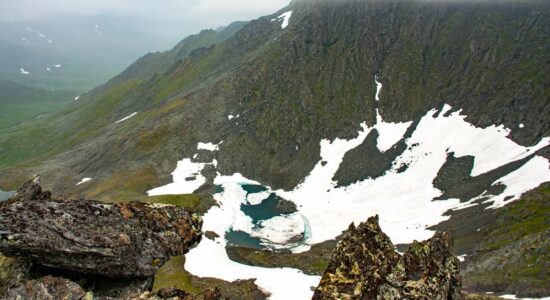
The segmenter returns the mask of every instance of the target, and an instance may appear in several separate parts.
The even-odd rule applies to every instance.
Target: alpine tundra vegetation
[[[0,121],[0,295],[9,299],[71,298],[76,299],[457,299],[526,299],[550,297],[550,2],[542,0],[511,1],[335,0],[295,0],[272,14],[189,35],[170,50],[145,54],[111,80],[84,93],[16,91],[20,83],[0,83],[0,96],[11,93],[29,98],[27,108]],[[14,107],[13,101],[0,100],[2,110]],[[43,98],[48,104],[34,105]]]

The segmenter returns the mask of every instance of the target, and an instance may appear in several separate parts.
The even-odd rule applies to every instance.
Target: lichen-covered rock
[[[71,280],[59,277],[46,276],[42,278],[34,280],[30,280],[25,283],[15,287],[10,288],[7,293],[6,299],[11,300],[18,300],[22,299],[35,300],[54,300],[58,299],[71,300],[76,300],[85,299],[86,293],[81,286]]]
[[[45,266],[88,274],[93,274],[111,277],[144,277],[153,276],[158,268],[171,256],[184,254],[201,239],[201,219],[180,207],[167,205],[154,205],[138,202],[115,204],[108,204],[96,201],[77,199],[67,201],[51,198],[49,192],[43,193],[38,183],[29,181],[21,188],[16,197],[0,204],[0,250],[4,255],[25,257]]]
[[[28,273],[31,267],[31,262],[25,259],[21,259],[5,257],[0,252],[0,298],[2,297],[9,287],[16,286],[22,283],[28,279]]]
[[[86,277],[81,278],[75,277],[77,278],[69,278],[78,283],[88,292],[92,293],[94,300],[111,299],[135,299],[145,292],[152,290],[154,279],[153,277],[139,278],[141,277],[131,278],[116,278],[98,277],[100,278]]]
[[[40,175],[34,175],[33,179],[26,182],[20,187],[17,190],[15,194],[12,198],[14,200],[20,200],[25,201],[32,200],[51,199],[51,193],[47,191],[42,193],[42,188],[40,184]]]
[[[415,242],[404,255],[398,254],[388,236],[383,233],[378,223],[378,216],[369,218],[366,222],[355,227],[352,223],[341,241],[339,242],[319,285],[315,291],[313,299],[438,299],[443,300],[460,299],[461,278],[459,271],[459,262],[453,252],[451,236],[447,233],[439,232],[435,234],[433,238],[423,242]]]
[[[173,300],[216,300],[223,299],[221,292],[219,288],[210,288],[199,294],[192,294],[177,288],[173,287],[166,287],[168,288],[163,288],[154,293],[149,292],[141,295],[138,299],[149,300],[164,300],[168,299]]]

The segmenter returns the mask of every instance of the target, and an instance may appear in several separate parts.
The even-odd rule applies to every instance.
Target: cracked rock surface
[[[110,277],[144,277],[153,276],[160,267],[172,256],[184,254],[201,239],[201,219],[180,207],[165,205],[154,205],[138,202],[111,204],[81,199],[66,200],[59,198],[53,198],[49,192],[42,192],[40,185],[30,181],[19,189],[15,197],[0,205],[0,250],[5,256],[25,257],[44,266],[87,274],[100,275]]]
[[[319,285],[315,291],[313,299],[433,299],[449,300],[461,299],[460,291],[461,285],[459,262],[454,253],[450,234],[443,232],[437,232],[431,239],[421,242],[414,242],[405,254],[401,255],[395,251],[395,247],[387,235],[383,233],[378,223],[378,215],[357,226],[351,224],[341,241],[339,242]]]

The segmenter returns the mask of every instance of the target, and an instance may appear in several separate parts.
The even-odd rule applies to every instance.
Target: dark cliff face
[[[547,74],[549,65],[541,66],[539,62],[548,60],[548,26],[550,22],[547,4],[441,3],[405,1],[378,2],[374,1],[296,1],[288,30],[262,50],[262,55],[252,61],[235,89],[242,110],[247,117],[239,127],[246,132],[240,143],[250,139],[258,141],[257,147],[271,157],[262,160],[282,162],[271,168],[285,173],[281,177],[296,183],[317,161],[318,142],[320,138],[350,137],[355,135],[360,122],[374,123],[377,106],[384,119],[391,121],[411,121],[432,109],[447,103],[469,115],[467,120],[479,126],[502,124],[513,129],[512,137],[521,143],[530,144],[549,134],[549,128],[544,116],[549,113]],[[375,75],[384,84],[379,102],[375,102]],[[304,158],[293,146],[298,145],[310,154]],[[255,174],[271,183],[273,175]],[[232,157],[231,161],[238,161],[240,165],[248,165],[244,159]],[[517,129],[519,123],[524,123],[528,130]]]

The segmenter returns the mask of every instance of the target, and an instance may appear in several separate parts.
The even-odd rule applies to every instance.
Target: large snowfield
[[[406,140],[407,148],[393,163],[393,167],[382,176],[374,179],[368,179],[343,187],[337,187],[333,179],[346,153],[361,144],[372,130],[376,129],[379,134],[377,146],[380,151],[385,152],[402,139],[412,122],[402,123],[385,123],[379,114],[376,123],[372,128],[363,123],[355,139],[320,140],[321,159],[300,185],[289,191],[267,189],[281,197],[295,203],[299,212],[283,217],[279,216],[263,222],[261,229],[255,228],[251,218],[241,211],[241,204],[258,205],[269,193],[260,194],[247,200],[247,194],[241,184],[262,184],[239,174],[227,175],[217,174],[214,184],[223,187],[223,192],[213,195],[219,205],[211,208],[203,217],[203,231],[214,231],[220,236],[213,241],[204,237],[199,245],[187,254],[185,268],[194,275],[205,277],[214,277],[229,281],[240,279],[256,278],[259,287],[271,293],[271,299],[309,299],[312,295],[311,287],[318,284],[320,276],[309,276],[296,269],[286,268],[267,268],[248,266],[230,260],[225,251],[226,241],[223,235],[230,230],[241,230],[255,237],[263,238],[277,242],[300,233],[307,225],[308,231],[305,242],[292,250],[296,252],[307,251],[311,245],[335,238],[353,222],[358,223],[378,213],[381,226],[395,244],[405,243],[430,238],[433,232],[427,228],[448,219],[444,212],[477,204],[483,195],[462,204],[459,199],[433,200],[443,194],[432,183],[451,152],[457,157],[469,155],[474,157],[474,166],[470,176],[476,176],[523,158],[550,144],[550,138],[546,137],[535,146],[525,147],[517,144],[507,137],[510,131],[502,126],[477,127],[465,121],[465,116],[459,111],[450,112],[453,108],[446,104],[441,111],[431,110],[420,121],[411,136]],[[488,196],[489,209],[496,209],[516,200],[525,192],[550,179],[550,162],[541,156],[533,156],[529,161],[516,170],[495,181],[506,186],[504,192],[496,196]],[[193,193],[205,180],[199,173],[206,164],[195,162],[189,158],[184,158],[173,173],[174,183],[149,191],[150,195]],[[213,143],[201,143],[197,148],[216,151]],[[381,82],[377,82],[377,99],[382,86]],[[405,171],[397,172],[404,163],[408,166]]]

